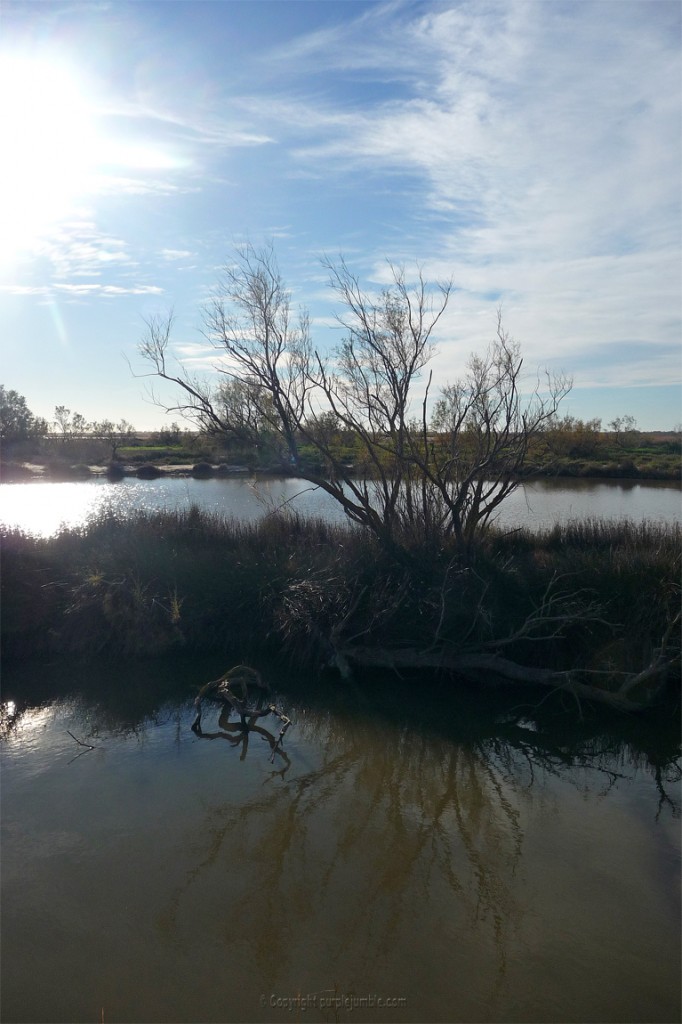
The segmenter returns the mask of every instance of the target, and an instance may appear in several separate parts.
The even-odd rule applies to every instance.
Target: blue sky
[[[343,255],[370,290],[387,282],[387,260],[421,268],[432,281],[452,277],[456,288],[439,329],[433,377],[442,383],[458,378],[468,355],[492,339],[500,306],[507,331],[522,344],[530,380],[539,366],[571,374],[575,384],[565,410],[584,418],[633,414],[641,429],[672,429],[682,421],[680,327],[682,304],[681,5],[675,2],[428,2],[269,2],[0,2],[0,316],[2,320],[2,383],[24,394],[32,411],[48,418],[61,403],[93,419],[125,417],[140,429],[160,427],[168,418],[146,400],[144,382],[131,376],[145,317],[175,308],[174,352],[190,369],[210,373],[213,357],[200,332],[201,310],[235,244],[272,242],[295,303],[308,306],[320,348],[339,340],[330,327],[335,307],[319,257]]]

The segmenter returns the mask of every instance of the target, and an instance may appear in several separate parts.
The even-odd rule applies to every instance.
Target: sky
[[[439,321],[433,367],[436,387],[461,377],[470,352],[484,350],[495,334],[498,308],[506,330],[522,347],[529,388],[539,367],[574,378],[563,411],[585,419],[634,415],[640,430],[680,429],[681,408],[682,216],[682,6],[676,0],[408,2],[306,0],[16,2],[0,0],[0,382],[24,395],[31,411],[50,420],[58,404],[92,419],[126,419],[142,431],[166,426],[171,418],[151,402],[137,349],[148,319],[174,309],[173,355],[190,371],[211,374],[215,358],[201,332],[201,311],[239,244],[273,245],[294,305],[310,309],[315,344],[323,351],[342,340],[333,326],[336,305],[321,258],[344,258],[371,295],[388,283],[389,260],[434,282],[453,279],[448,313]],[[173,391],[160,387],[157,394],[172,403]]]

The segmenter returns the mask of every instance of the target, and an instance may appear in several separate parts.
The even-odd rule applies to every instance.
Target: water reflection
[[[271,731],[251,720],[245,724],[235,721],[229,721],[232,711],[231,707],[223,707],[218,720],[218,730],[213,732],[207,732],[202,728],[197,729],[195,720],[191,727],[193,732],[201,739],[209,740],[222,739],[227,741],[231,746],[240,748],[240,761],[244,761],[248,752],[250,737],[256,735],[267,742],[271,750],[270,763],[275,763],[276,757],[283,763],[283,767],[270,774],[283,778],[292,763],[282,745],[283,741],[284,730],[280,730],[280,734],[277,738]]]
[[[231,912],[240,923],[240,940],[253,950],[259,972],[272,986],[290,963],[292,934],[298,937],[306,961],[315,954],[302,937],[314,934],[320,916],[328,926],[327,954],[334,962],[347,956],[351,945],[354,964],[373,976],[396,946],[410,950],[416,932],[424,938],[434,914],[447,936],[468,935],[483,959],[494,954],[494,981],[486,1013],[492,1014],[503,989],[513,945],[529,906],[518,894],[517,876],[522,873],[525,836],[538,788],[544,796],[552,777],[574,788],[581,798],[602,801],[618,783],[633,777],[633,751],[597,736],[571,748],[527,721],[500,723],[499,733],[465,744],[422,732],[413,721],[388,734],[372,723],[350,718],[306,716],[301,708],[299,728],[306,748],[321,751],[319,766],[294,776],[286,786],[237,805],[231,801],[209,805],[199,828],[203,849],[159,919],[159,926],[170,941],[183,933],[196,909],[209,895],[221,873],[239,867],[239,886],[229,894]],[[675,795],[680,766],[656,760],[652,766],[643,750],[638,759],[652,768],[658,793],[657,818],[665,804],[678,817],[681,809]],[[286,893],[285,927],[272,927],[272,916]]]
[[[230,900],[231,911],[240,923],[240,940],[253,949],[259,973],[273,986],[281,972],[291,970],[292,935],[304,960],[316,959],[308,937],[317,936],[316,921],[325,921],[326,955],[333,964],[352,958],[351,979],[360,969],[369,983],[397,946],[406,952],[415,944],[415,932],[423,939],[434,913],[446,937],[480,931],[479,947],[494,946],[497,984],[505,977],[509,946],[524,911],[511,882],[520,865],[524,838],[520,812],[503,771],[478,751],[430,741],[406,729],[395,737],[393,751],[357,723],[340,730],[309,723],[304,729],[306,740],[325,750],[321,765],[241,807],[229,803],[208,807],[200,831],[205,841],[204,853],[175,893],[159,924],[168,935],[176,935],[186,928],[186,918],[207,896],[221,871],[240,865],[240,883]],[[286,903],[278,916],[284,927],[273,927],[273,913],[285,895]]]
[[[280,668],[278,698],[294,722],[278,749],[275,733],[256,722],[245,731],[223,708],[215,727],[198,736],[191,731],[194,693],[216,668],[186,664],[175,701],[146,668],[132,668],[126,687],[111,667],[91,665],[86,673],[99,684],[42,704],[13,692],[6,702],[5,861],[8,881],[22,877],[22,899],[10,883],[4,908],[6,1008],[12,1019],[40,1019],[40,999],[65,1007],[61,1019],[92,1019],[72,1001],[106,1007],[111,1019],[278,1020],[290,1017],[269,1002],[271,994],[316,996],[305,1020],[484,1020],[674,1019],[679,995],[674,847],[679,858],[679,763],[679,734],[675,717],[609,720],[595,711],[580,721],[551,701],[522,707],[468,690],[430,693],[422,686],[418,709],[410,703],[413,685],[378,676],[364,693],[284,676]],[[404,1006],[367,1016],[321,1003],[322,991],[404,997]],[[30,986],[21,950],[26,935],[45,967],[40,991]],[[50,929],[56,892],[63,893],[68,921],[59,944]],[[31,784],[24,741],[40,735],[28,758],[46,766],[40,788]],[[124,706],[123,689],[135,695],[146,681],[147,700]],[[67,733],[98,750],[74,761],[77,746]],[[71,1003],[58,1000],[77,962],[79,983],[67,987]]]

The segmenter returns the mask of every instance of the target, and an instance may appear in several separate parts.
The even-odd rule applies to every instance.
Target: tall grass
[[[231,521],[191,508],[185,511],[138,514],[122,519],[108,513],[91,520],[85,527],[64,529],[53,538],[35,538],[14,530],[3,533],[3,608],[2,625],[5,656],[56,651],[118,651],[128,654],[155,654],[179,644],[202,650],[239,647],[245,650],[268,641],[273,623],[269,610],[279,591],[292,577],[313,573],[319,564],[329,565],[351,537],[358,544],[362,539],[329,524],[273,516],[255,524]]]
[[[24,657],[59,652],[83,655],[107,652],[138,657],[182,649],[199,652],[226,651],[243,659],[265,650],[287,651],[299,662],[325,663],[332,654],[330,638],[381,647],[409,646],[424,650],[436,642],[460,648],[502,645],[505,654],[528,664],[629,672],[645,666],[679,605],[680,528],[647,523],[575,522],[538,535],[524,529],[506,534],[492,530],[465,558],[455,548],[415,552],[412,569],[391,563],[368,534],[354,528],[291,516],[273,515],[254,523],[227,520],[191,508],[186,511],[143,513],[122,519],[107,514],[45,540],[9,530],[3,535],[2,612],[3,649],[6,657]],[[568,617],[562,630],[534,630],[510,640],[547,601],[552,615]]]

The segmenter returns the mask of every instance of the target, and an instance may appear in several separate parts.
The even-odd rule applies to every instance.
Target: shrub
[[[137,472],[137,478],[148,480],[159,478],[162,474],[162,470],[154,464],[147,463],[138,467]]]
[[[52,459],[45,464],[45,472],[48,477],[53,480],[66,482],[79,479],[85,479],[91,475],[91,469],[85,464],[71,464],[63,459]]]
[[[32,478],[33,474],[29,468],[20,463],[12,462],[4,462],[0,464],[0,477],[3,482],[21,481]]]

